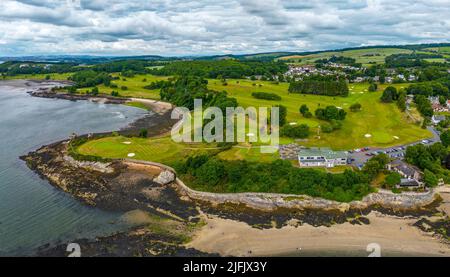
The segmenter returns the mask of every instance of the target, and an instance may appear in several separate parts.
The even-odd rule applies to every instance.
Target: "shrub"
[[[396,88],[392,86],[388,86],[383,92],[383,93],[381,97],[381,101],[385,103],[390,103],[397,100],[398,99],[398,95],[397,90]]]
[[[268,100],[281,100],[282,98],[278,95],[273,93],[263,92],[253,92],[252,95],[254,98]]]
[[[281,128],[280,134],[283,136],[294,138],[305,138],[309,136],[309,126],[305,124],[303,124],[296,126],[297,125],[290,126],[292,125],[285,125],[285,126]]]
[[[362,107],[360,103],[355,103],[351,105],[349,109],[351,110],[349,111],[355,112],[360,111]]]
[[[147,138],[148,134],[148,130],[146,129],[141,129],[139,133],[139,137],[143,138]]]

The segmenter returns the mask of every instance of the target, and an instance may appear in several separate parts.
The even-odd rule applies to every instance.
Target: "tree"
[[[442,145],[446,147],[450,146],[450,130],[445,130],[447,131],[442,132],[440,136],[441,141]]]
[[[201,166],[195,171],[195,175],[202,184],[213,185],[213,186],[217,185],[222,178],[225,174],[225,171],[224,166],[220,160],[214,159],[209,159],[208,161]]]
[[[139,133],[139,137],[146,138],[147,138],[148,134],[148,130],[146,129],[141,129]]]
[[[355,112],[360,111],[362,107],[360,103],[355,103],[350,106],[350,111]]]
[[[278,95],[274,93],[262,92],[253,92],[252,95],[254,98],[268,100],[276,100],[278,101],[282,99],[281,96]]]
[[[330,133],[334,130],[331,124],[327,123],[323,124],[321,126],[321,131],[325,133]]]
[[[303,104],[299,109],[300,115],[301,113],[304,117],[307,111],[308,113],[309,111],[309,109],[307,105],[305,104]]]
[[[414,102],[416,103],[418,111],[425,117],[430,117],[432,116],[434,112],[430,102],[426,96],[422,95],[415,95],[414,98]]]
[[[398,95],[397,104],[398,107],[402,112],[406,110],[406,92],[403,90],[401,90]]]
[[[48,80],[52,79],[51,78],[51,76],[50,75],[46,75],[45,79]]]
[[[72,86],[68,87],[68,91],[70,94],[74,94],[78,91],[77,90],[75,86]]]
[[[303,116],[306,118],[311,118],[312,117],[312,113],[309,111],[305,112],[305,114]]]
[[[376,83],[371,83],[369,86],[368,91],[373,92],[377,91],[378,87]]]
[[[335,106],[329,105],[331,106],[328,106],[324,109],[320,108],[315,111],[315,114],[317,118],[323,120],[327,120],[329,121],[334,119],[335,120],[344,120],[346,116],[347,113],[342,109],[340,109]]]
[[[294,138],[305,138],[309,136],[309,126],[305,124],[301,124],[297,126],[286,125],[282,128],[281,129],[280,134],[283,136]]]
[[[91,94],[95,96],[99,94],[99,90],[98,87],[94,87],[91,91]]]
[[[441,105],[445,105],[447,101],[446,97],[445,97],[441,95],[439,97],[439,102]]]
[[[437,186],[439,181],[436,175],[429,170],[427,169],[425,169],[424,172],[423,180],[427,187],[433,187]]]
[[[386,184],[388,188],[392,188],[396,185],[398,185],[401,181],[401,175],[399,173],[395,172],[391,172],[390,174],[386,176],[385,180],[385,184]]]
[[[364,172],[370,176],[372,178],[376,177],[381,171],[385,169],[386,165],[389,163],[390,159],[386,154],[380,154],[378,155],[373,157],[367,161],[362,170]]]
[[[285,106],[281,105],[278,105],[274,106],[279,108],[279,125],[280,127],[286,124],[287,110],[287,108]]]
[[[397,89],[395,87],[389,86],[383,91],[383,93],[381,97],[381,101],[385,103],[390,103],[398,99]]]

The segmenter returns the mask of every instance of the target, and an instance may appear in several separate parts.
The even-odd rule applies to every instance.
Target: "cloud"
[[[130,55],[149,54],[172,55],[196,55],[230,53],[248,53],[274,51],[297,51],[318,50],[376,44],[394,44],[448,41],[450,30],[450,8],[447,0],[420,0],[410,3],[398,0],[315,0],[307,1],[285,0],[224,0],[220,1],[210,0],[196,1],[176,0],[9,0],[0,0],[0,55],[61,54],[85,54]]]

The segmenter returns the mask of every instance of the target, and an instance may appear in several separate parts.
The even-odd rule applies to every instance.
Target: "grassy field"
[[[424,59],[425,61],[435,63],[445,63],[447,62],[446,59],[442,58],[432,58],[428,59]]]
[[[428,131],[422,129],[407,118],[405,114],[400,112],[395,104],[384,104],[379,101],[382,91],[387,85],[381,85],[378,92],[368,92],[368,84],[349,84],[350,95],[346,97],[336,97],[296,94],[288,94],[288,83],[275,84],[268,82],[230,79],[227,86],[223,86],[219,80],[209,80],[209,87],[216,90],[226,90],[231,97],[236,97],[241,106],[269,107],[275,104],[282,104],[288,108],[287,122],[306,123],[316,132],[319,125],[325,123],[313,117],[308,119],[301,116],[298,108],[305,103],[313,113],[319,107],[324,107],[328,105],[333,105],[343,108],[348,114],[342,129],[328,134],[320,134],[320,138],[313,135],[306,141],[300,143],[306,146],[327,146],[337,149],[349,150],[358,147],[370,146],[385,147],[413,142],[431,136]],[[282,101],[272,101],[256,99],[250,93],[260,91],[275,93],[282,97]],[[357,102],[362,105],[362,111],[354,113],[348,110],[351,104]],[[398,89],[407,87],[409,84],[394,84]],[[371,138],[366,138],[365,134],[370,134]]]
[[[51,80],[66,80],[74,73],[61,73],[63,74],[57,73],[50,73],[52,74],[23,74],[12,76],[5,76],[4,79],[9,80],[21,79],[40,80],[45,79],[47,75],[51,76]]]
[[[169,165],[193,154],[205,153],[214,149],[215,149],[215,145],[196,143],[174,143],[170,137],[154,138],[149,139],[141,138],[128,138],[120,136],[114,136],[96,140],[92,140],[80,146],[77,150],[80,154],[86,154],[109,158],[127,158],[129,153],[133,153],[136,155],[132,159],[144,160],[164,163]]]
[[[153,99],[160,100],[159,90],[152,90],[144,89],[144,86],[148,85],[152,82],[162,80],[167,80],[169,77],[156,76],[148,74],[142,75],[136,75],[131,78],[126,78],[119,75],[121,74],[112,74],[110,75],[121,78],[118,80],[113,80],[112,83],[116,84],[119,88],[113,88],[107,87],[103,85],[99,85],[98,88],[100,93],[109,94],[113,91],[119,92],[120,96],[127,97],[144,98],[149,99]],[[92,88],[84,88],[78,90],[81,94]],[[128,88],[126,90],[122,89],[123,85]]]
[[[423,129],[407,118],[406,114],[400,112],[395,104],[383,104],[379,100],[382,91],[386,85],[381,85],[378,92],[367,92],[368,84],[350,84],[350,95],[346,97],[335,97],[293,94],[287,92],[288,85],[283,83],[277,85],[269,82],[256,82],[257,86],[253,86],[254,81],[244,80],[228,80],[228,86],[223,86],[221,82],[216,80],[209,80],[209,87],[216,90],[226,90],[232,96],[237,98],[239,103],[244,107],[253,106],[270,106],[277,103],[284,105],[288,108],[288,122],[305,123],[312,127],[313,133],[310,138],[299,143],[306,146],[319,146],[347,150],[366,146],[385,147],[404,144],[420,140],[431,136],[430,132]],[[81,154],[87,154],[110,158],[126,158],[130,152],[136,154],[133,158],[170,164],[193,154],[204,153],[217,150],[216,145],[177,143],[173,142],[170,137],[145,139],[141,138],[126,138],[118,136],[91,141],[81,146],[78,150]],[[308,105],[311,111],[327,105],[335,105],[343,108],[349,112],[342,129],[331,133],[316,135],[317,126],[325,123],[315,118],[305,119],[299,114],[298,109],[303,103]],[[278,158],[278,154],[261,154],[257,143],[240,143],[240,144],[218,154],[219,158],[226,160],[243,160],[263,162],[269,162]],[[256,99],[251,96],[252,91],[264,91],[276,93],[281,96],[282,100],[276,102]],[[348,111],[348,107],[355,102],[362,103],[362,111],[354,113]],[[285,144],[293,141],[287,138],[280,138],[280,143]],[[399,89],[408,85],[406,84],[394,84]],[[372,136],[367,139],[366,134],[370,134]],[[418,116],[415,110],[411,111]]]
[[[237,98],[239,105],[245,107],[252,106],[259,107],[270,106],[276,104],[282,104],[288,108],[288,122],[304,123],[310,126],[314,134],[307,140],[300,143],[306,146],[328,146],[333,148],[346,150],[366,146],[385,147],[407,143],[430,137],[430,133],[416,125],[397,109],[396,104],[382,104],[379,100],[382,91],[386,85],[381,85],[378,92],[367,92],[368,84],[349,84],[350,95],[346,97],[336,97],[294,94],[288,94],[288,83],[275,84],[267,81],[254,81],[243,79],[229,79],[225,87],[220,80],[210,79],[208,84],[209,88],[219,91],[226,90],[231,97]],[[302,117],[298,110],[302,104],[306,104],[313,113],[318,107],[324,107],[328,105],[334,105],[345,109],[348,113],[342,129],[328,134],[323,133],[318,135],[317,131],[319,126],[325,123],[313,117],[309,119]],[[166,79],[169,77],[163,77],[147,74],[145,75],[137,75],[132,78],[122,78],[113,82],[119,86],[116,90],[123,96],[141,98],[159,99],[159,90],[147,90],[142,88],[153,81]],[[259,91],[275,93],[282,97],[281,101],[272,101],[256,99],[250,93]],[[245,157],[252,160],[253,150],[243,149],[231,150],[223,157]],[[362,111],[354,113],[349,111],[347,107],[356,102],[362,104]],[[52,79],[64,80],[71,74],[51,74]],[[109,94],[113,89],[99,85],[100,92]],[[409,84],[394,84],[398,88],[407,87]],[[281,138],[281,143],[287,143],[293,140]],[[45,75],[36,75],[32,78],[45,78]],[[130,103],[130,105],[145,108],[138,104]],[[127,86],[128,90],[122,90],[120,86]],[[370,138],[366,138],[365,134],[371,134]],[[88,89],[81,89],[82,93]],[[15,76],[19,78],[24,76]]]
[[[424,50],[432,52],[435,52],[441,54],[450,54],[450,46],[446,46],[442,47],[436,47],[428,48],[424,49]]]
[[[302,56],[288,56],[282,57],[279,59],[289,61],[298,64],[311,64],[315,61],[319,59],[329,58],[333,56],[339,56],[350,57],[355,59],[357,63],[362,63],[364,67],[374,63],[379,64],[383,64],[386,57],[393,54],[406,53],[411,53],[411,50],[395,48],[377,48],[375,49],[364,49],[352,50],[333,52],[325,52],[321,53]]]

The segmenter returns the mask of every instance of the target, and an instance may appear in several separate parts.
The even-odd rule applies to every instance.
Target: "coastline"
[[[407,218],[409,217],[430,216],[436,211],[434,207],[428,207],[424,210],[418,211],[416,206],[410,207],[403,211],[397,207],[357,206],[352,210],[347,203],[340,204],[329,211],[307,207],[299,209],[298,201],[306,200],[303,198],[291,201],[292,207],[279,207],[274,200],[275,206],[271,209],[258,209],[258,205],[249,207],[238,201],[223,201],[219,203],[208,203],[207,199],[187,199],[185,194],[180,196],[179,184],[163,186],[154,183],[153,178],[161,171],[150,174],[148,170],[131,166],[124,166],[123,161],[112,161],[110,165],[113,169],[113,173],[106,173],[97,171],[90,164],[86,167],[67,163],[63,149],[68,141],[62,141],[41,148],[21,158],[27,161],[27,165],[40,175],[50,180],[52,185],[65,191],[86,204],[103,209],[117,209],[127,211],[134,209],[139,209],[157,214],[162,217],[188,222],[197,222],[202,218],[206,220],[206,225],[194,235],[193,242],[186,244],[188,248],[192,247],[206,253],[218,253],[222,255],[246,255],[240,252],[234,252],[216,242],[218,237],[208,241],[214,233],[208,234],[212,230],[233,230],[235,239],[239,232],[251,234],[258,229],[269,233],[278,230],[283,230],[275,241],[290,243],[288,239],[292,233],[284,231],[295,227],[290,226],[292,220],[297,220],[302,224],[294,228],[301,234],[307,235],[309,231],[314,230],[321,232],[320,228],[332,228],[345,225],[347,232],[355,227],[372,225],[371,219],[374,210]],[[166,106],[160,111],[140,119],[124,129],[119,131],[127,135],[133,134],[142,127],[149,128],[150,136],[160,135],[168,131],[174,123],[170,121],[170,111]],[[107,101],[104,103],[123,104],[122,99],[116,102],[106,98],[85,96],[75,99],[70,96],[53,93],[48,89],[31,95],[37,97],[57,98],[69,100]],[[292,252],[290,248],[278,249],[272,244],[272,249],[261,251],[262,255],[279,255],[285,253]],[[109,240],[123,236],[123,234],[117,234],[102,240],[106,245]],[[149,104],[158,105],[163,102],[149,100]],[[227,220],[235,223],[225,224],[219,220]],[[131,177],[133,185],[124,186],[125,182],[129,183]],[[356,231],[349,237],[362,235]],[[208,219],[215,217],[221,224]],[[327,202],[320,202],[322,209]],[[307,225],[314,229],[301,228]],[[206,243],[214,248],[205,248]],[[243,230],[240,224],[247,225]],[[433,202],[428,201],[425,206]],[[412,253],[414,249],[407,249]],[[57,250],[59,246],[52,250]],[[126,187],[127,191],[123,192]]]
[[[197,233],[191,242],[186,246],[207,252],[214,251],[223,256],[331,256],[338,254],[342,255],[367,257],[370,253],[366,251],[367,244],[376,243],[380,245],[382,256],[396,255],[401,256],[450,256],[450,248],[447,243],[443,243],[439,237],[430,232],[424,232],[413,226],[415,219],[387,216],[377,212],[371,212],[367,217],[370,221],[370,225],[353,225],[349,223],[337,224],[330,227],[321,226],[317,227],[307,224],[299,225],[293,224],[279,229],[258,229],[252,228],[244,223],[215,217],[209,218],[205,227]]]

